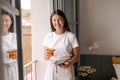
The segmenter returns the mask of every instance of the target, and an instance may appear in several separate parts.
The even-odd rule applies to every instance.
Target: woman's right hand
[[[48,49],[50,48],[45,47],[44,52],[44,57],[47,61],[48,60],[54,55],[50,54],[50,53]]]

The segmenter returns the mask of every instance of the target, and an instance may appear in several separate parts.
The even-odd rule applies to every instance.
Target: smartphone
[[[61,65],[65,65],[64,61],[60,61],[56,63],[61,66]]]

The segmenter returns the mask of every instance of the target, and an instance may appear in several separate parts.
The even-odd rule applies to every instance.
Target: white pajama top
[[[71,66],[67,69],[60,68],[60,66],[58,65],[56,65],[56,61],[64,60],[66,59],[70,59],[72,56],[72,49],[79,46],[78,43],[76,36],[72,32],[66,31],[66,32],[60,35],[59,35],[54,32],[48,33],[45,37],[42,44],[44,47],[54,48],[55,49],[54,56],[50,58],[48,64],[45,75],[44,80],[75,80],[74,72],[74,68],[73,65]]]
[[[17,48],[16,34],[15,33],[11,33],[11,31],[8,35],[2,36],[1,37],[1,42],[2,46],[1,44],[2,48],[3,61],[4,69],[4,76],[5,80],[18,80],[18,73],[17,60],[13,59],[15,60],[9,58],[7,51],[13,49],[17,49]]]

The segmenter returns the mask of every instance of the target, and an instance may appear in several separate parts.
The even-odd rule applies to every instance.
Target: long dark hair
[[[56,14],[60,16],[64,19],[65,23],[64,24],[64,30],[69,31],[70,31],[69,25],[66,17],[63,11],[58,9],[56,10],[54,10],[51,14],[50,19],[51,29],[52,31],[56,31],[54,27],[53,26],[52,21],[52,17]]]
[[[11,32],[15,31],[14,30],[14,20],[13,16],[9,13],[3,10],[2,11],[2,15],[8,15],[10,18],[12,22],[12,23],[8,31]]]

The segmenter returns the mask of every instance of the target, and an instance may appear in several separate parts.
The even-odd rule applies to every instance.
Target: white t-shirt
[[[4,63],[11,63],[15,61],[17,60],[14,60],[10,59],[7,52],[8,50],[17,49],[16,33],[15,35],[15,33],[11,33],[11,31],[8,35],[2,36],[1,37],[2,51],[3,55],[3,59]]]
[[[43,80],[60,80],[58,79],[65,80],[75,80],[74,72],[74,68],[72,64],[68,69],[66,69],[60,68],[58,64],[57,66],[54,62],[61,60],[68,59],[72,56],[72,49],[79,46],[78,43],[78,42],[75,35],[72,33],[68,31],[67,31],[63,34],[59,35],[54,32],[49,33],[46,35],[44,40],[43,41],[42,45],[49,48],[53,48],[55,49],[54,56],[50,58],[49,63],[48,61],[48,66],[47,66],[45,75]]]
[[[77,39],[75,35],[76,34],[71,33],[73,32],[66,31],[66,32],[60,35],[56,34],[55,32],[51,32],[46,35],[44,40],[43,41],[42,45],[49,48],[54,48],[55,50],[53,58],[52,56],[51,59],[56,60],[60,60],[66,58],[68,58],[72,56],[71,51],[72,53],[72,49],[79,46],[78,43]]]

